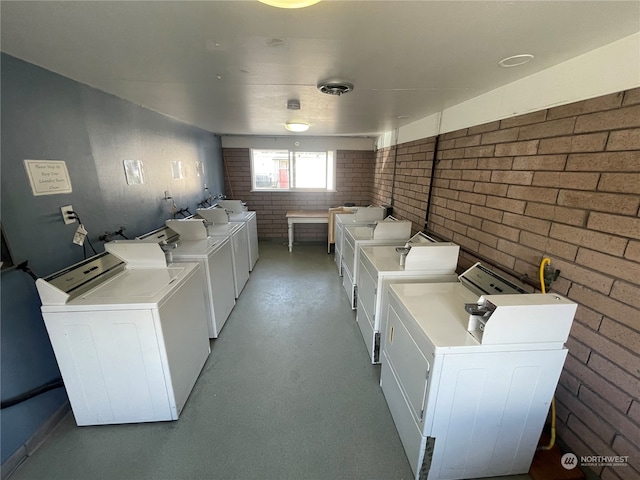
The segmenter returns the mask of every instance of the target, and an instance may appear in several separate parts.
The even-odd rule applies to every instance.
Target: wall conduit
[[[427,200],[425,221],[424,230],[428,230],[428,226],[430,214],[430,209],[432,198],[434,181],[435,167],[438,162],[437,158],[439,141],[439,136],[441,135],[436,135],[435,140],[434,151],[432,160],[432,164],[430,180],[428,196]]]
[[[396,128],[395,133],[394,147],[393,162],[393,167],[391,187],[390,197],[390,201],[389,203],[392,207],[394,203],[395,179],[396,176],[397,158],[398,142],[399,130],[400,129]]]

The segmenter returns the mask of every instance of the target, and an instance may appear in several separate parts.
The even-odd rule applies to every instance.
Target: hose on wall
[[[51,381],[5,400],[0,400],[0,410],[2,410],[23,402],[29,399],[54,389],[65,386],[61,377],[57,377]],[[35,282],[38,278],[28,266],[28,260],[27,260],[18,264],[10,269],[20,270],[24,272],[31,277]],[[2,272],[8,271],[9,269],[6,269]]]
[[[551,423],[550,440],[548,444],[544,446],[539,447],[539,450],[548,450],[552,449],[555,444],[556,436],[556,414],[555,395],[551,401]],[[542,294],[546,293],[545,268],[550,265],[551,261],[549,258],[545,257],[541,261],[539,270],[540,286]]]
[[[0,410],[10,407],[23,402],[29,399],[54,389],[56,389],[64,386],[63,380],[60,377],[49,382],[28,391],[5,400],[2,400],[0,406]]]

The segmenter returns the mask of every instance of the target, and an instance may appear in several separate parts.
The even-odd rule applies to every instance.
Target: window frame
[[[336,192],[336,150],[326,149],[295,150],[282,148],[250,148],[250,164],[251,192],[281,192],[279,193],[292,192],[327,193]],[[258,151],[287,152],[287,159],[282,158],[278,161],[286,161],[287,163],[289,178],[289,183],[291,183],[294,174],[296,161],[295,155],[301,153],[322,153],[326,155],[326,173],[327,187],[323,188],[303,188],[299,187],[281,188],[265,188],[257,187],[257,180],[254,165],[254,151]]]

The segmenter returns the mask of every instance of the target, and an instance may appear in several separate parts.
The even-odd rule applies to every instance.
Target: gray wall
[[[129,238],[162,226],[170,214],[171,203],[162,199],[167,189],[179,207],[188,207],[194,214],[197,203],[206,198],[205,183],[213,195],[224,192],[223,166],[220,139],[212,133],[184,124],[4,54],[1,58],[1,223],[15,263],[28,260],[30,268],[39,276],[44,276],[84,259],[83,248],[71,243],[77,224],[64,225],[59,208],[72,203],[89,232],[89,238],[98,252],[105,250],[98,237],[106,231],[114,231],[123,225]],[[58,374],[39,309],[39,299],[31,280],[25,273],[12,271],[2,273],[2,357],[2,395],[4,399],[45,382]],[[2,411],[2,463],[26,441],[50,414],[67,399],[61,389]],[[44,160],[65,160],[73,190],[70,194],[33,196],[23,162],[25,159]],[[141,160],[144,166],[145,185],[127,185],[123,164],[124,159]],[[172,179],[170,163],[179,159],[186,167],[186,177],[180,180]],[[196,160],[204,163],[204,176],[197,177],[195,167]],[[93,254],[87,244],[87,255]]]

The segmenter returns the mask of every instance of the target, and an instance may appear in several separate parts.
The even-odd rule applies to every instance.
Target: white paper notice
[[[55,194],[72,193],[72,188],[68,172],[65,161],[49,160],[29,160],[25,159],[24,162],[32,190],[34,196]]]

